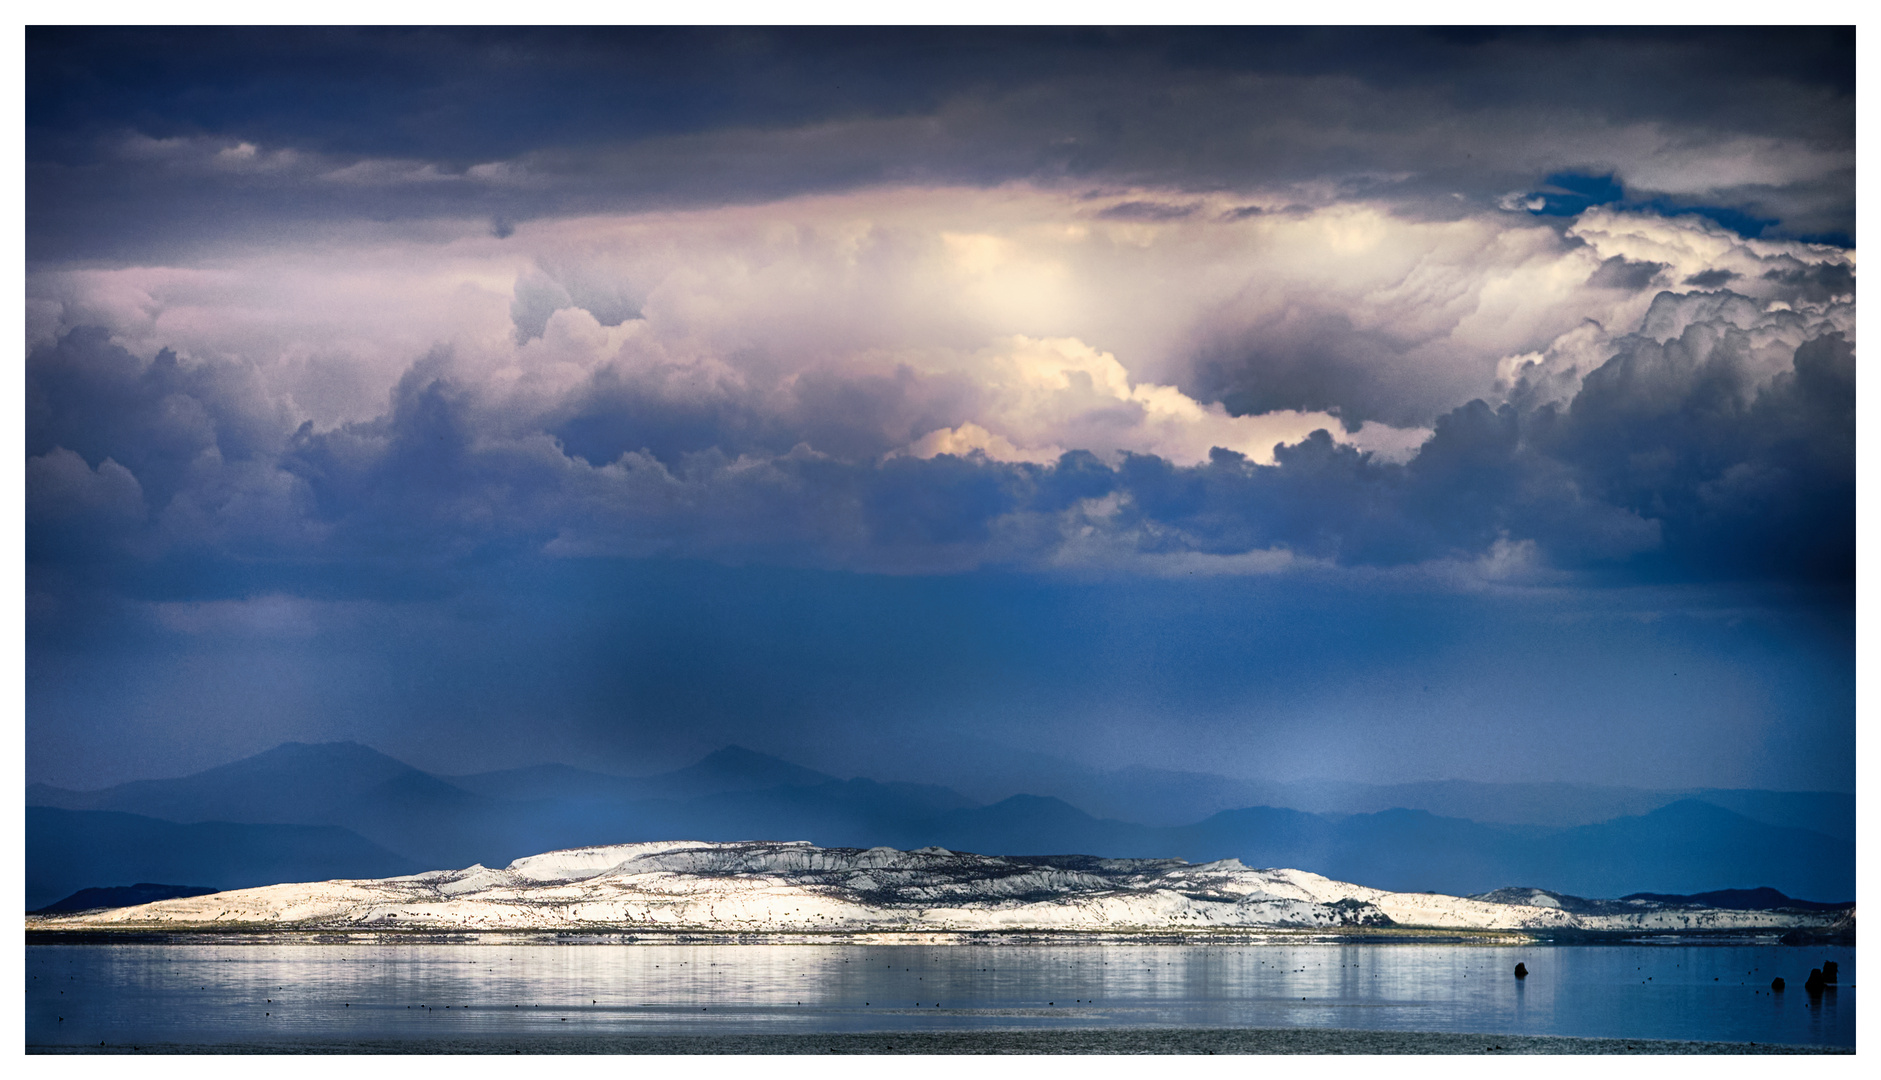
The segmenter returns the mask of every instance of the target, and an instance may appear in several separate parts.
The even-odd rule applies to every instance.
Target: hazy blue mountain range
[[[970,739],[927,746],[904,739],[904,760],[922,760],[948,771],[930,773],[926,779],[951,787],[983,805],[1017,794],[1052,795],[1097,816],[1154,825],[1185,825],[1224,810],[1255,806],[1285,807],[1315,813],[1372,813],[1392,809],[1412,809],[1488,823],[1567,827],[1644,814],[1685,798],[1708,802],[1768,824],[1807,829],[1851,841],[1855,838],[1855,796],[1845,793],[1702,788],[1654,789],[1563,782],[1513,783],[1449,780],[1382,785],[1330,780],[1264,781],[1197,772],[1136,766],[1115,770],[1097,770],[1051,755],[1017,750],[991,742]],[[856,769],[887,780],[899,765],[883,764],[881,769]]]
[[[587,801],[684,797],[784,786],[807,786],[831,782],[838,778],[734,745],[715,752],[693,765],[667,773],[638,777],[623,777],[552,764],[444,778],[462,789],[489,797],[519,800],[566,798]]]
[[[138,882],[186,882],[221,890],[287,881],[406,874],[425,868],[415,861],[382,848],[345,829],[329,826],[213,822],[182,824],[137,815],[106,811],[74,811],[29,806],[26,811],[26,910],[39,908],[88,887],[113,887]]]
[[[1768,887],[1825,902],[1854,896],[1851,795],[1767,792],[1669,793],[1554,785],[1437,783],[1386,788],[1321,784],[1303,808],[1256,804],[1211,812],[1182,823],[1144,823],[1095,814],[1060,797],[1023,793],[985,804],[944,786],[835,777],[741,748],[725,748],[686,768],[648,777],[620,777],[555,764],[458,777],[436,777],[358,744],[287,744],[250,758],[182,778],[133,782],[89,793],[30,785],[28,806],[65,810],[61,817],[36,809],[28,819],[29,908],[82,888],[142,881],[188,881],[220,886],[506,863],[521,856],[564,847],[659,839],[805,839],[826,846],[942,847],[984,853],[1037,855],[1079,853],[1119,857],[1237,858],[1254,867],[1295,867],[1382,889],[1470,894],[1519,885],[1593,897]],[[1112,787],[1095,805],[1134,805],[1188,774],[1127,770],[1132,786]],[[1595,822],[1569,825],[1506,821],[1526,789],[1549,821],[1586,815],[1601,804],[1629,809]],[[1414,806],[1371,807],[1396,795],[1429,805],[1475,807],[1488,821]],[[216,840],[158,833],[167,828],[223,829]],[[1202,776],[1220,795],[1243,781]]]

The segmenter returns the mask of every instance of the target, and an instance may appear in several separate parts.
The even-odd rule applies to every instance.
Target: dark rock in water
[[[1805,929],[1792,930],[1782,935],[1779,940],[1782,945],[1796,946],[1854,945],[1856,941],[1853,926],[1843,928]]]
[[[1838,963],[1833,961],[1826,961],[1821,968],[1822,976],[1824,984],[1835,985],[1838,981]]]
[[[1805,990],[1811,994],[1820,994],[1825,984],[1821,969],[1812,969],[1805,983]]]
[[[1808,945],[1842,945],[1853,946],[1856,942],[1855,910],[1851,908],[1825,927],[1809,929],[1798,928],[1785,934],[1779,939],[1783,944],[1795,946]]]
[[[91,910],[134,906],[161,900],[204,895],[220,891],[214,888],[199,886],[185,886],[150,883],[139,883],[129,886],[86,888],[30,914],[55,914]]]
[[[1780,992],[1784,990],[1785,986],[1785,980],[1779,977],[1773,979],[1770,987],[1773,992]]]
[[[1514,974],[1517,979],[1525,979],[1529,973],[1525,963],[1518,962],[1514,970]]]

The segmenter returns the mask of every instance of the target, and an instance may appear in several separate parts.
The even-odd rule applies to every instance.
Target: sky
[[[60,29],[29,28],[25,52],[26,778],[80,789],[202,769],[289,741],[356,740],[443,774],[556,761],[617,773],[656,772],[733,742],[841,774],[918,779],[995,755],[1049,755],[1099,770],[1144,765],[1276,780],[1495,780],[1853,791],[1855,775],[1854,33],[1852,29]]]

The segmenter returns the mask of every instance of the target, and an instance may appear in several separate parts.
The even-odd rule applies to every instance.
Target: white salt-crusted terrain
[[[1853,912],[1743,911],[1626,901],[1569,903],[1537,890],[1505,890],[1480,898],[1376,890],[1290,869],[1250,869],[1234,859],[1196,865],[1181,861],[1080,857],[992,857],[927,848],[917,850],[820,848],[805,842],[724,843],[675,841],[580,848],[522,858],[499,870],[480,866],[385,879],[274,885],[69,915],[27,917],[29,930],[271,928],[638,931],[679,930],[742,933],[933,931],[1082,931],[1151,932],[1222,929],[1410,927],[1459,930],[1697,931],[1827,928]]]

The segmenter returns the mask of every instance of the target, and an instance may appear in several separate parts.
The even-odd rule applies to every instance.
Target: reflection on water
[[[1156,1027],[1299,1027],[1855,1045],[1855,949],[1709,945],[1576,946],[1338,945],[1159,946],[1130,944],[980,946],[540,944],[491,938],[476,943],[29,945],[26,951],[27,1046],[159,1043],[283,1045],[301,1039],[400,1039],[569,1032],[582,1034],[891,1031],[974,1028]],[[1837,960],[1841,986],[1815,997],[1801,989],[1810,969]],[[1531,972],[1523,981],[1511,974],[1518,960]],[[1779,995],[1768,988],[1778,975],[1789,988]]]

